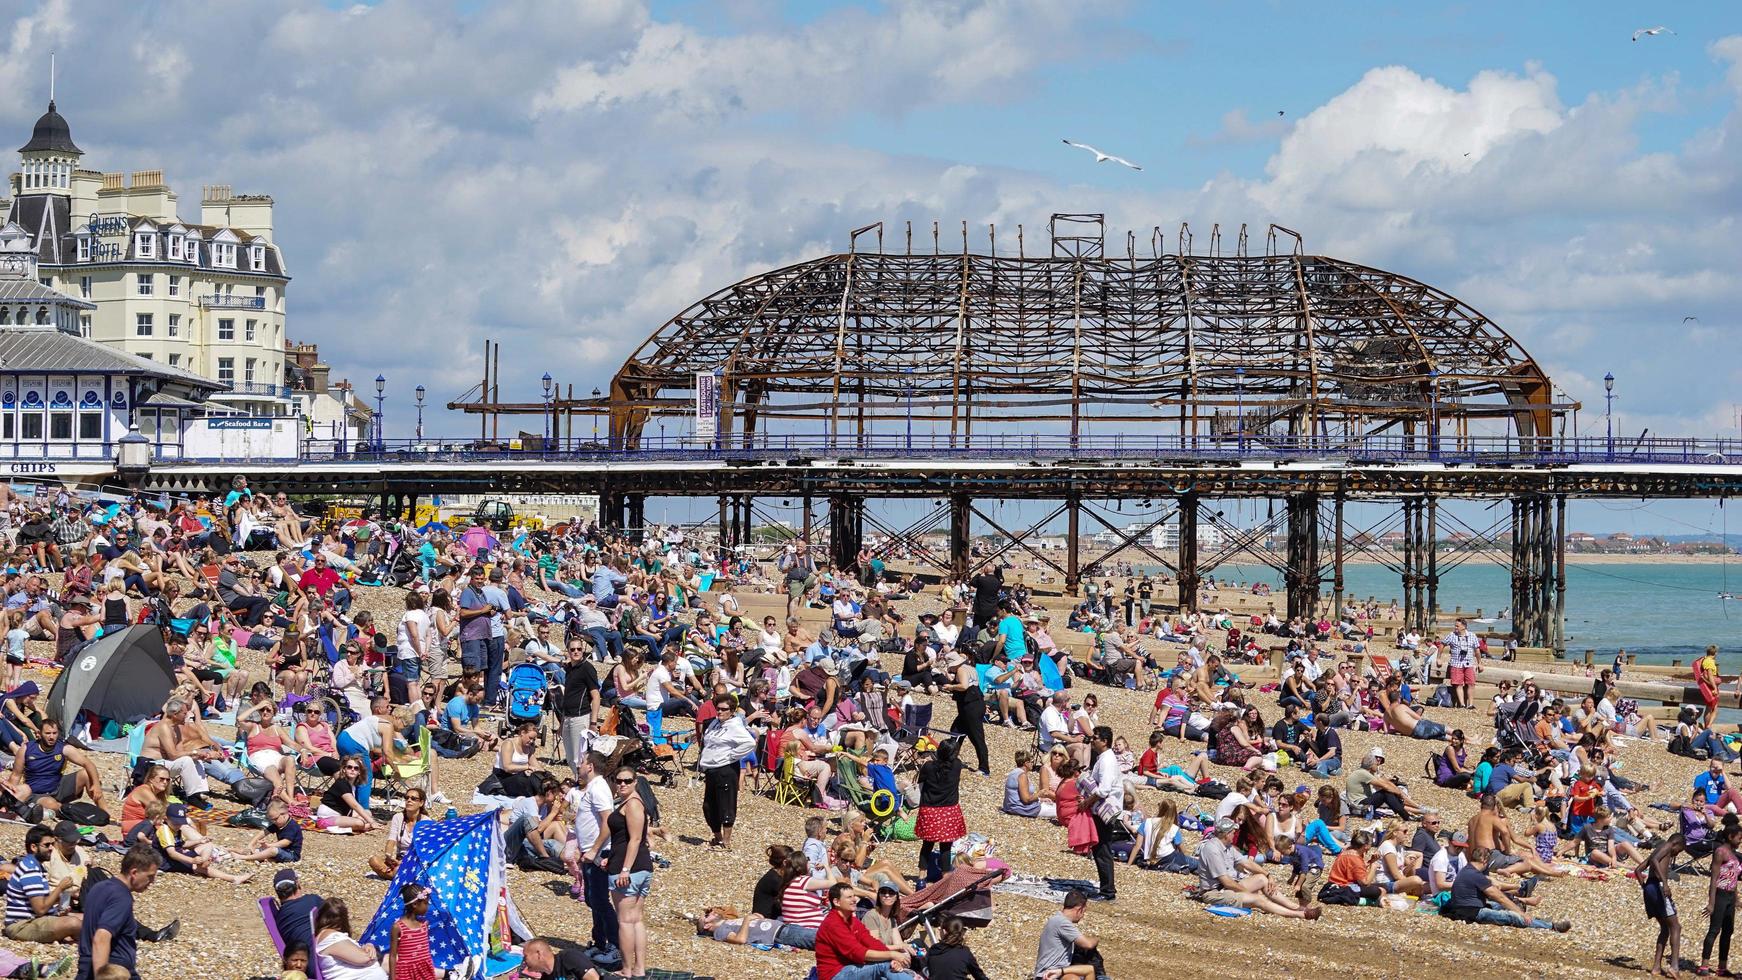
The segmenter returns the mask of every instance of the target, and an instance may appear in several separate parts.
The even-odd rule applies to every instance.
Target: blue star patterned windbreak
[[[431,888],[428,922],[430,950],[435,967],[461,979],[480,976],[489,949],[489,935],[503,885],[501,854],[503,848],[495,810],[481,814],[438,821],[420,821],[415,825],[411,846],[402,859],[384,899],[360,941],[374,944],[378,950],[389,949],[391,924],[403,914],[399,891],[408,882]],[[507,912],[517,935],[529,935],[510,902]]]

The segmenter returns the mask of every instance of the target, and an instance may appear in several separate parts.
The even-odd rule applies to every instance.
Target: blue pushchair
[[[508,672],[506,691],[506,710],[500,731],[505,737],[524,723],[532,723],[537,727],[540,745],[544,743],[546,736],[544,721],[545,708],[552,701],[549,691],[551,684],[549,677],[541,666],[535,663],[525,662],[514,665]]]

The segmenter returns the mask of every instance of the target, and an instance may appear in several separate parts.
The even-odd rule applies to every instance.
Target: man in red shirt
[[[843,881],[830,886],[828,895],[831,908],[815,939],[816,969],[818,980],[917,980],[909,970],[911,955],[908,949],[890,950],[872,936],[864,924],[853,915],[858,900],[851,886]]]
[[[330,567],[325,553],[317,551],[313,557],[313,565],[301,573],[297,583],[304,591],[310,591],[330,601],[335,611],[340,615],[348,614],[352,599],[350,592],[339,584],[342,580],[338,573]]]

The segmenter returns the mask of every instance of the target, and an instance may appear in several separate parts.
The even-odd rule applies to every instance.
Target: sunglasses
[[[636,781],[634,778],[624,779],[619,778],[612,781],[617,785],[633,785]]]

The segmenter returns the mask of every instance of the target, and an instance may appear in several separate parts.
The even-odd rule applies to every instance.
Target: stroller
[[[549,692],[549,677],[539,664],[523,662],[515,665],[509,670],[506,689],[507,708],[499,730],[505,736],[523,723],[532,723],[538,728],[539,744],[543,746],[546,736],[544,721],[545,707],[551,699]]]
[[[1522,753],[1524,763],[1531,768],[1538,768],[1544,765],[1544,756],[1537,746],[1534,727],[1540,704],[1533,700],[1525,700],[1511,706],[1498,713],[1496,720],[1496,743],[1501,749],[1518,748]]]

